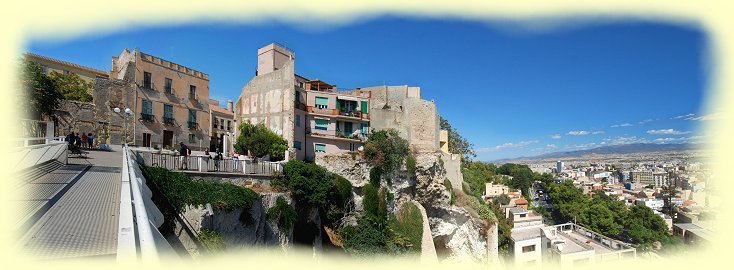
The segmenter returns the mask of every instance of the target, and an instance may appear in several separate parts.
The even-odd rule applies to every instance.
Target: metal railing
[[[215,160],[212,156],[200,155],[196,155],[183,157],[179,155],[162,153],[146,152],[140,153],[146,165],[155,167],[159,167],[171,170],[207,172],[222,172],[248,174],[271,176],[282,172],[283,162],[276,162],[262,161],[255,163],[250,159],[242,159],[224,158],[221,160]],[[187,167],[184,170],[182,165],[185,159]]]
[[[152,193],[145,183],[145,179],[137,163],[133,158],[133,153],[128,147],[124,147],[121,178],[120,212],[118,224],[118,234],[117,261],[128,261],[140,259],[144,262],[159,262],[159,252],[165,250],[172,250],[170,245],[157,229],[163,222],[163,216],[151,199]]]
[[[66,164],[67,158],[67,144],[64,140],[64,137],[49,137],[47,138],[29,138],[17,139],[18,142],[23,141],[23,146],[15,148],[12,152],[14,156],[10,159],[17,163],[14,164],[14,170],[21,170],[50,161],[54,159]]]

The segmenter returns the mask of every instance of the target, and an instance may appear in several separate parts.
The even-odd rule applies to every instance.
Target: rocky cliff
[[[410,174],[404,166],[397,171],[384,173],[382,183],[394,196],[394,200],[389,206],[389,210],[394,211],[395,206],[406,202],[415,201],[419,203],[425,208],[429,221],[430,229],[437,255],[443,260],[485,262],[487,258],[487,246],[486,237],[483,232],[482,221],[474,217],[465,209],[451,205],[451,194],[443,184],[446,179],[446,173],[440,153],[416,154],[416,167],[414,173]],[[355,203],[357,210],[362,210],[360,189],[369,182],[369,173],[372,166],[357,153],[335,153],[316,157],[315,163],[329,170],[344,177],[352,183],[355,191]]]

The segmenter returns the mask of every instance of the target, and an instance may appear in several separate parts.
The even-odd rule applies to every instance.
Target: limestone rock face
[[[383,173],[383,178],[389,181],[382,181],[384,187],[394,195],[394,201],[388,205],[388,210],[394,212],[397,205],[412,201],[420,203],[425,210],[429,220],[430,229],[436,252],[441,260],[485,262],[487,258],[487,247],[486,236],[482,229],[482,221],[472,217],[467,210],[451,205],[451,194],[443,184],[446,179],[446,172],[440,153],[422,153],[415,155],[416,161],[416,168],[414,174],[410,174],[404,166],[396,171]],[[316,157],[315,162],[330,171],[339,174],[351,182],[354,188],[355,207],[357,211],[362,211],[361,187],[369,182],[369,173],[371,166],[359,154],[341,153],[335,153]]]
[[[464,262],[485,262],[487,259],[487,244],[478,220],[472,218],[466,210],[454,206],[447,208],[443,208],[433,213],[441,216],[429,217],[430,226],[437,252],[447,261]]]
[[[292,229],[284,232],[280,229],[276,221],[267,219],[267,210],[274,206],[278,197],[283,197],[289,204],[293,204],[292,199],[287,194],[281,193],[263,193],[258,201],[255,202],[248,213],[244,213],[245,218],[249,214],[252,218],[247,222],[242,222],[240,218],[244,209],[235,209],[231,211],[226,211],[214,209],[214,216],[210,215],[204,206],[188,206],[182,216],[193,231],[198,232],[203,228],[211,229],[220,233],[226,245],[228,250],[235,250],[259,246],[277,246],[284,250],[289,249],[293,240],[293,233]],[[187,250],[193,254],[196,248],[190,243],[183,243]]]

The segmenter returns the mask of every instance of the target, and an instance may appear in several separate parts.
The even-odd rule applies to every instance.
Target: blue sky
[[[702,122],[716,116],[703,114],[703,105],[707,84],[705,61],[707,42],[704,32],[691,26],[635,21],[586,24],[567,28],[531,32],[520,25],[506,22],[381,17],[336,27],[311,29],[278,23],[239,24],[203,23],[161,27],[137,28],[121,32],[91,35],[63,41],[31,40],[27,51],[109,71],[112,56],[117,55],[125,48],[134,48],[210,74],[211,99],[236,100],[244,84],[253,77],[256,69],[258,48],[272,42],[284,44],[296,52],[296,72],[308,78],[319,78],[337,85],[343,89],[387,84],[421,86],[423,98],[435,100],[440,113],[474,145],[480,161],[590,148],[612,144],[639,142],[666,143],[697,142],[703,139],[699,131]]]

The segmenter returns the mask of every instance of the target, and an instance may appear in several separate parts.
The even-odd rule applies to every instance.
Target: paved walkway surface
[[[22,236],[17,244],[30,255],[43,259],[55,259],[100,256],[114,258],[117,247],[118,215],[119,210],[122,155],[122,149],[117,147],[114,152],[89,151],[88,158],[69,158],[68,164],[52,172],[34,179],[28,179],[27,183],[17,189],[26,193],[23,199],[15,202],[22,215],[17,220],[16,231]]]

